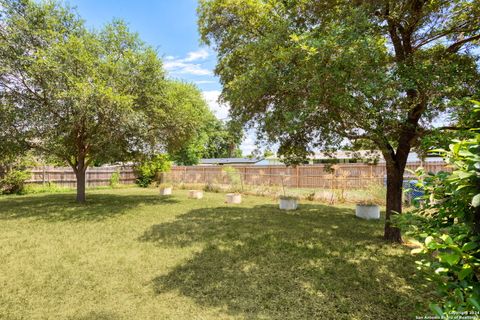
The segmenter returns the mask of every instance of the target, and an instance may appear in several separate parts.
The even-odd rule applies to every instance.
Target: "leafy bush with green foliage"
[[[137,165],[135,169],[137,176],[136,183],[141,187],[147,188],[153,181],[158,180],[160,173],[168,171],[171,167],[171,163],[167,155],[159,154],[145,160]]]
[[[221,170],[227,175],[228,181],[233,192],[238,192],[243,191],[243,185],[241,173],[235,168],[230,166],[226,166]]]
[[[444,172],[433,175],[419,171],[418,175],[422,178],[420,184],[425,190],[425,195],[422,200],[421,206],[413,213],[400,216],[397,222],[406,230],[406,234],[415,238],[423,244],[422,248],[414,249],[412,253],[424,253],[423,259],[417,261],[418,268],[427,272],[430,280],[436,284],[439,295],[438,301],[430,305],[431,310],[439,316],[448,316],[460,312],[480,312],[480,157],[480,134],[478,129],[473,129],[474,135],[471,139],[456,141],[450,145],[449,150],[434,150],[442,153],[448,164],[453,167],[453,172],[449,173]],[[480,111],[477,107],[476,112]]]
[[[3,194],[21,194],[23,191],[25,186],[25,182],[29,179],[31,175],[29,171],[14,168],[8,171],[3,177],[0,181],[0,189]]]
[[[120,174],[118,171],[114,171],[111,176],[109,181],[109,185],[113,188],[117,187],[120,183]]]
[[[218,184],[216,184],[213,182],[208,182],[204,185],[203,190],[206,192],[210,192],[217,193],[221,192],[222,189],[221,188]]]

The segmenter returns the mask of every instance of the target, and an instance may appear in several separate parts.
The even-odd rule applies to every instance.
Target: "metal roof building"
[[[214,158],[210,159],[200,159],[199,164],[200,165],[253,165],[262,160],[264,160],[260,158]]]

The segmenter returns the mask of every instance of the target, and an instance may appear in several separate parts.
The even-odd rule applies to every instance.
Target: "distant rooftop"
[[[212,158],[210,159],[200,159],[199,164],[202,165],[214,165],[221,164],[219,165],[230,164],[254,164],[264,159],[260,158]]]

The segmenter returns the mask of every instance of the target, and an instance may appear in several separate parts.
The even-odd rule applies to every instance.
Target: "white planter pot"
[[[370,219],[380,219],[380,209],[378,205],[361,205],[357,204],[356,207],[356,216],[360,218],[369,220]]]
[[[189,190],[189,198],[196,199],[202,199],[203,197],[203,191],[199,190]]]
[[[279,208],[282,210],[296,210],[298,206],[298,202],[297,199],[293,198],[280,198],[279,201]]]
[[[164,188],[160,188],[160,194],[161,196],[170,195],[172,194],[172,187],[162,187]]]
[[[228,193],[230,194],[226,194],[226,203],[233,204],[240,204],[242,200],[242,198],[241,194],[233,193]]]

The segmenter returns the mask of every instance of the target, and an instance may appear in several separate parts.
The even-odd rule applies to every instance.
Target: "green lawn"
[[[252,196],[245,197],[242,206],[225,206],[223,194],[207,193],[202,200],[188,200],[186,191],[175,191],[175,196],[161,199],[153,188],[88,191],[88,205],[76,205],[72,193],[0,197],[0,319],[410,319],[416,304],[427,299],[421,292],[427,292],[421,278],[414,275],[416,269],[408,249],[382,243],[383,221],[363,221],[355,218],[350,207],[334,207],[305,202],[296,212],[280,212],[272,199]]]

